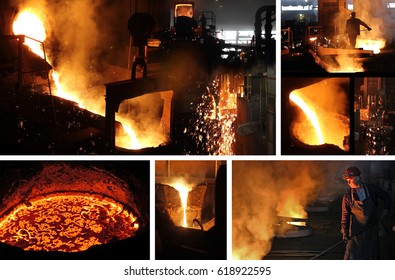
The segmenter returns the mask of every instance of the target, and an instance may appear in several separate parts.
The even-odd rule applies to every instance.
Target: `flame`
[[[361,48],[365,50],[369,50],[373,51],[374,54],[376,54],[380,53],[382,48],[384,48],[386,41],[385,39],[366,39],[358,38],[356,42],[356,48]]]
[[[51,75],[52,80],[55,87],[53,94],[59,97],[75,102],[79,107],[99,115],[104,116],[104,97],[101,102],[95,98],[91,99],[84,97],[85,93],[88,89],[75,88],[74,82],[78,86],[78,81],[72,80],[75,76],[72,71],[71,67],[65,67],[62,69],[57,69],[53,68]],[[26,9],[19,13],[13,24],[13,29],[15,34],[23,34],[34,39],[26,38],[25,43],[36,54],[44,58],[44,51],[41,43],[34,40],[43,42],[47,39],[46,34],[46,30],[43,23],[39,16],[30,9]],[[127,116],[116,114],[116,121],[121,122],[123,129],[117,130],[116,141],[117,146],[129,149],[140,149],[144,147],[155,147],[167,141],[167,136],[159,134],[157,130],[154,136],[150,137],[145,133],[137,133],[135,124]],[[49,53],[48,61],[51,65],[51,58]],[[94,91],[91,87],[89,90]],[[137,138],[137,135],[142,136]]]
[[[69,93],[71,92],[64,90],[64,87],[60,81],[60,77],[58,72],[54,70],[52,70],[52,72],[51,76],[55,85],[55,91],[54,93],[55,95],[68,100],[75,102],[81,108],[85,108],[78,98],[75,97],[78,95],[72,94]]]
[[[131,126],[131,125],[126,124],[129,122],[125,118],[121,116],[117,116],[117,120],[118,120],[122,123],[122,127],[125,133],[124,132],[123,136],[121,132],[117,133],[117,137],[116,142],[117,146],[122,147],[124,147],[128,149],[140,149],[144,147],[140,142]]]
[[[133,236],[139,228],[139,224],[136,217],[130,212],[124,209],[122,205],[111,199],[92,195],[76,194],[58,193],[37,198],[16,206],[12,212],[0,219],[0,241],[19,247],[25,250],[43,251],[53,251],[74,252],[83,251],[94,245],[105,244],[115,240],[121,240]]]
[[[318,144],[325,144],[324,140],[319,122],[316,114],[307,104],[301,97],[297,95],[299,91],[292,91],[289,97],[291,101],[292,101],[301,108],[308,118],[313,126],[315,130]]]
[[[42,22],[37,15],[27,9],[26,11],[21,12],[13,23],[13,31],[15,35],[25,35],[31,38],[25,38],[25,44],[36,54],[43,58],[44,58],[44,51],[40,42],[44,42],[46,38],[46,31]]]
[[[339,163],[322,161],[300,161],[296,160],[284,161],[245,161],[233,161],[232,194],[232,255],[234,259],[262,259],[272,250],[272,243],[275,236],[280,236],[280,227],[290,230],[296,230],[293,226],[285,222],[300,224],[305,222],[308,227],[306,207],[317,199],[323,187],[328,191],[328,178],[322,174],[330,174],[329,170],[337,170]],[[264,182],[264,191],[256,187]]]
[[[327,71],[329,72],[336,73],[340,72],[341,73],[347,73],[364,72],[365,70],[363,66],[362,60],[345,54],[339,54],[334,57],[336,66],[329,65]],[[385,39],[376,39],[358,38],[356,42],[356,48],[360,48],[366,51],[371,51],[375,54],[379,54],[384,47],[385,47],[386,41]]]
[[[361,61],[355,58],[345,55],[340,55],[340,54],[335,57],[336,66],[331,66],[330,64],[327,68],[327,71],[333,73],[351,73],[364,72],[365,70]]]

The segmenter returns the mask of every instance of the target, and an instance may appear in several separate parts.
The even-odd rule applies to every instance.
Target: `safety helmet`
[[[342,175],[342,178],[345,180],[351,177],[360,176],[361,172],[359,168],[355,166],[353,166],[349,167],[346,171],[345,174]]]

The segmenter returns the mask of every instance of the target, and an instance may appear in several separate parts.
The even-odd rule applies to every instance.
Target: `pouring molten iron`
[[[350,134],[349,118],[344,115],[341,108],[346,106],[338,103],[346,101],[342,99],[337,100],[329,90],[325,88],[329,85],[325,83],[318,83],[311,86],[294,90],[290,93],[289,98],[301,111],[297,118],[292,122],[290,128],[292,136],[304,143],[310,145],[314,145],[333,144],[346,151],[348,148],[344,146],[344,138]]]
[[[75,102],[81,108],[86,109],[96,114],[104,116],[104,100],[96,97],[89,97],[86,91],[91,91],[95,96],[99,95],[104,97],[104,92],[95,92],[97,89],[91,85],[86,85],[90,89],[79,88],[71,83],[77,83],[75,78],[77,74],[74,72],[73,67],[64,67],[56,70],[52,62],[56,59],[52,57],[50,52],[47,56],[44,55],[43,42],[47,39],[47,34],[43,22],[45,22],[38,13],[31,9],[25,9],[19,13],[13,24],[13,30],[15,35],[26,35],[25,43],[30,49],[33,52],[42,58],[48,59],[48,62],[53,68],[50,73],[51,79],[55,87],[53,94],[59,97]],[[121,128],[116,130],[116,143],[118,147],[129,149],[140,149],[146,147],[156,147],[164,143],[168,137],[167,135],[160,135],[157,128],[152,127],[152,122],[141,124],[134,123],[132,116],[119,113],[115,119],[121,124]],[[151,136],[143,132],[148,131],[156,131],[155,135]],[[163,130],[162,134],[167,134]],[[83,80],[83,77],[78,78]]]

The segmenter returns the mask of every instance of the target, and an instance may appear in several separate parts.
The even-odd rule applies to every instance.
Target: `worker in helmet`
[[[349,19],[347,19],[346,24],[346,29],[345,33],[347,33],[349,38],[351,48],[355,48],[356,44],[356,40],[358,35],[360,35],[360,27],[361,25],[365,27],[369,31],[373,30],[364,22],[358,18],[356,18],[356,13],[354,12],[352,12]]]
[[[392,201],[391,197],[388,193],[379,187],[364,183],[361,179],[361,172],[359,168],[355,166],[350,166],[342,177],[347,182],[350,188],[344,195],[342,201],[341,231],[343,239],[346,243],[346,250],[344,255],[344,259],[378,259],[378,229],[379,223],[384,219],[388,219]],[[378,210],[378,203],[380,199],[382,203],[381,215]]]

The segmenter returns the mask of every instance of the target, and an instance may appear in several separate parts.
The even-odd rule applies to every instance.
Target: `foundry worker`
[[[362,25],[370,31],[371,29],[368,25],[358,18],[356,18],[356,13],[354,12],[352,12],[350,17],[346,22],[346,29],[345,33],[347,33],[349,38],[351,48],[355,48],[357,36],[360,35],[360,26]]]
[[[358,167],[353,166],[348,168],[342,178],[348,182],[349,188],[342,200],[341,232],[346,243],[346,250],[344,255],[344,259],[378,259],[378,232],[379,224],[384,219],[389,218],[389,214],[391,207],[392,200],[390,195],[380,187],[364,183],[361,179],[361,172]],[[382,210],[379,214],[378,207],[379,200],[382,204]]]

